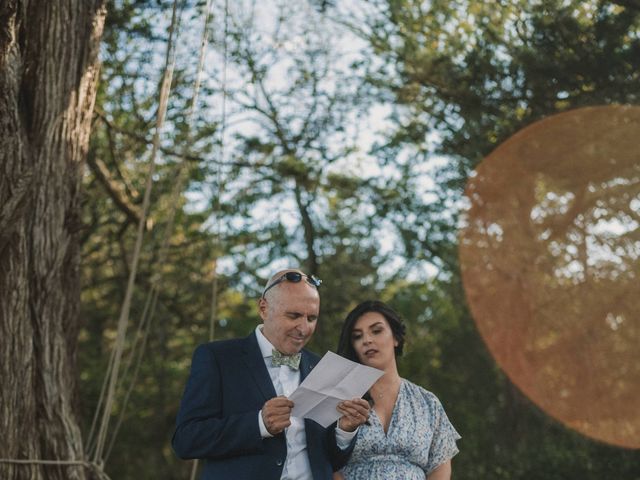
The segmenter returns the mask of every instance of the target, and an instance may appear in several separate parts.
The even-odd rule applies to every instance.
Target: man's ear
[[[261,318],[264,321],[266,317],[267,313],[268,304],[265,298],[260,298],[258,302],[258,311]]]

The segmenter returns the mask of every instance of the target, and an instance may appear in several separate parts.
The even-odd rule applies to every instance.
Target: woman
[[[451,458],[458,453],[456,442],[460,437],[448,419],[441,404],[434,394],[400,377],[397,368],[396,357],[401,355],[404,343],[405,328],[397,313],[380,301],[365,301],[353,309],[347,316],[342,329],[338,351],[343,357],[384,371],[384,375],[373,385],[366,396],[372,406],[368,424],[361,425],[356,445],[349,462],[335,478],[343,478],[347,480],[385,480],[389,479],[416,480],[449,480],[451,476]]]

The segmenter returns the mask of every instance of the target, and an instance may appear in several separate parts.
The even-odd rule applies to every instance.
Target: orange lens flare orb
[[[640,444],[640,106],[605,106],[576,109],[541,120],[516,133],[481,162],[466,186],[466,208],[460,223],[460,262],[466,297],[480,333],[496,361],[516,386],[544,411],[567,426],[591,438],[617,446],[639,450]]]

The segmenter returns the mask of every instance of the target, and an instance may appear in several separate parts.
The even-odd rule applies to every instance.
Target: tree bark
[[[0,380],[0,459],[83,460],[83,445],[75,409],[76,381],[76,351],[79,316],[79,262],[80,186],[83,164],[86,158],[98,73],[98,54],[105,13],[105,0],[1,0],[0,5]],[[92,477],[87,467],[7,463],[0,462],[0,479],[82,479]]]

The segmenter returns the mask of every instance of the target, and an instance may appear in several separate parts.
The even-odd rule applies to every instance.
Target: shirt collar
[[[262,332],[263,325],[261,323],[256,327],[255,332],[259,347],[261,351],[263,358],[268,358],[272,357],[272,350],[275,348],[265,336]]]

